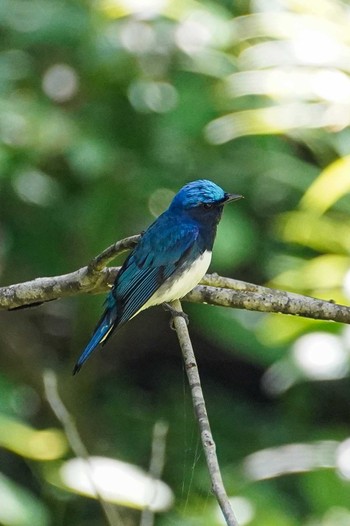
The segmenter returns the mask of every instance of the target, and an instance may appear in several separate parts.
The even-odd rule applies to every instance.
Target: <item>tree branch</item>
[[[186,371],[191,391],[193,404],[200,431],[202,443],[210,476],[213,492],[219,504],[227,525],[230,526],[239,526],[235,517],[225,490],[216,453],[216,448],[211,431],[197,365],[186,322],[183,316],[178,316],[175,311],[173,314],[173,322],[176,330],[182,353]],[[178,300],[171,302],[172,307],[178,312],[182,312],[181,302]]]
[[[328,320],[350,324],[350,307],[319,299],[257,285],[212,274],[205,276],[199,285],[183,298],[185,301],[264,312],[275,312],[323,320]],[[119,254],[135,247],[140,237],[136,235],[119,241],[107,248],[87,265],[73,272],[61,276],[37,278],[33,280],[0,288],[0,310],[21,308],[83,293],[101,293],[110,290],[121,267],[106,267],[105,265]],[[210,428],[196,363],[186,324],[183,318],[175,316],[174,323],[183,354],[194,406],[200,429],[202,441],[214,491],[228,526],[238,526],[224,488]],[[173,304],[176,310],[181,310],[181,304],[176,300]]]
[[[295,315],[322,320],[328,320],[350,324],[350,307],[302,295],[261,286],[212,274],[204,277],[200,285],[194,288],[183,300],[187,301],[264,312],[271,312]],[[111,289],[120,267],[104,267],[113,258],[136,245],[140,237],[136,235],[117,242],[106,249],[92,260],[88,265],[68,274],[52,277],[44,277],[21,283],[0,288],[0,310],[21,308],[83,293],[102,293]]]
[[[334,303],[333,301],[328,301],[285,291],[282,291],[235,280],[230,280],[238,284],[241,288],[237,290],[210,286],[206,285],[200,285],[194,288],[189,294],[185,296],[184,300],[196,303],[205,303],[213,305],[257,311],[287,314],[322,320],[334,321],[342,323],[350,324],[350,307]],[[207,281],[215,282],[215,275],[213,280],[211,275],[206,275],[202,281]],[[218,276],[220,281],[229,279]],[[249,290],[256,287],[256,291]]]
[[[124,252],[133,248],[136,246],[141,236],[142,235],[138,234],[118,241],[104,250],[101,254],[98,255],[89,263],[87,271],[89,275],[96,273],[100,271],[113,259]]]
[[[104,268],[107,263],[120,254],[135,247],[141,235],[135,235],[116,242],[107,248],[100,254],[94,258],[88,265],[74,272],[54,277],[44,277],[21,283],[0,288],[0,310],[7,309],[7,310],[19,308],[54,300],[75,295],[80,293],[99,292],[103,292],[112,286],[119,268]]]
[[[155,480],[160,480],[162,475],[165,463],[165,457],[166,441],[169,428],[168,424],[162,421],[158,421],[154,424],[153,431],[152,446],[149,470],[150,476]],[[153,526],[155,521],[155,513],[148,508],[143,508],[141,515],[140,526]]]

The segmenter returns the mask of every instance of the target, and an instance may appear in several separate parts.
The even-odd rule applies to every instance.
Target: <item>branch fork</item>
[[[220,276],[215,273],[204,277],[200,284],[184,297],[184,301],[266,312],[275,312],[323,320],[328,320],[350,324],[350,307],[298,294],[278,290]],[[105,267],[109,262],[118,255],[135,247],[141,235],[136,235],[116,242],[94,258],[88,265],[68,274],[52,277],[44,277],[0,288],[0,311],[21,308],[83,293],[101,293],[110,290],[121,267]],[[211,431],[196,361],[185,318],[180,301],[171,302],[170,311],[182,352],[191,392],[194,409],[200,430],[202,443],[211,480],[212,488],[224,516],[227,526],[239,526],[224,487],[216,453],[216,447]]]

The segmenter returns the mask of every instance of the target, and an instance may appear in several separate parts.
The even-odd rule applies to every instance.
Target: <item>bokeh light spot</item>
[[[238,522],[242,526],[244,526],[250,523],[253,519],[255,515],[255,510],[250,500],[244,497],[240,496],[236,496],[234,497],[230,497],[229,500]],[[227,524],[225,520],[219,507],[217,507],[216,514],[216,519],[218,523],[223,525]]]
[[[30,457],[42,460],[50,460],[59,458],[65,454],[67,450],[67,444],[64,435],[55,430],[34,431],[28,438],[28,455]]]
[[[342,442],[339,446],[337,450],[336,464],[339,472],[345,479],[350,479],[350,439],[346,439],[346,440]]]
[[[153,192],[150,197],[148,204],[150,211],[154,217],[158,217],[169,205],[171,201],[175,194],[174,192],[168,189],[164,188],[160,188]]]
[[[347,373],[349,369],[348,359],[348,355],[342,344],[341,339],[334,335],[323,332],[316,332],[302,336],[296,341],[293,347],[293,355],[296,363],[307,376],[314,379],[325,380],[335,379],[344,377]]]
[[[153,511],[166,511],[173,503],[173,494],[170,488],[162,481],[153,479],[136,466],[115,459],[100,457],[90,457],[88,461],[80,459],[73,459],[63,464],[60,470],[60,476],[66,486],[78,492],[91,497],[96,497],[96,488],[105,500],[141,509],[146,507]]]
[[[180,25],[176,32],[176,40],[178,47],[187,53],[191,54],[199,52],[209,44],[211,40],[211,33],[208,27],[205,26],[201,21],[193,19],[187,19]]]
[[[243,464],[244,470],[249,479],[257,481],[277,477],[288,474],[312,471],[318,468],[335,467],[335,459],[337,448],[339,443],[331,440],[325,440],[308,444],[306,443],[293,443],[273,448],[270,448],[258,451],[246,457]]]
[[[46,71],[43,78],[42,85],[44,92],[53,100],[57,102],[65,102],[71,99],[77,92],[79,84],[77,74],[73,68],[65,64],[55,64]]]
[[[18,173],[16,177],[14,178],[13,183],[14,188],[18,195],[23,201],[42,206],[48,206],[52,201],[56,199],[59,189],[57,182],[43,172],[33,168],[29,168]]]
[[[123,46],[129,51],[133,53],[137,53],[141,54],[146,53],[152,50],[155,45],[155,33],[152,27],[144,23],[136,21],[128,21],[123,27],[120,33],[120,40]]]
[[[337,42],[337,41],[324,31],[317,29],[306,28],[301,30],[292,42],[293,49],[296,57],[301,64],[323,65],[328,62],[330,62],[337,58],[340,54],[340,47]]]
[[[128,91],[128,96],[131,103],[135,109],[141,112],[150,112],[165,113],[174,109],[177,104],[178,97],[176,89],[171,84],[164,82],[154,82],[141,80],[132,83]]]
[[[26,143],[28,139],[28,135],[27,122],[24,116],[14,111],[4,111],[0,118],[0,140],[4,143],[8,145],[15,146],[22,146]]]

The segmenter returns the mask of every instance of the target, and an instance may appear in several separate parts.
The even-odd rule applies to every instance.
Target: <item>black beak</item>
[[[236,201],[241,199],[244,198],[242,195],[238,194],[234,194],[226,193],[225,196],[224,204],[226,204],[230,202]]]

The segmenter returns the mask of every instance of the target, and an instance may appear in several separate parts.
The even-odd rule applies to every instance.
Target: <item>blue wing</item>
[[[184,260],[189,262],[199,256],[200,252],[196,242],[199,235],[198,227],[194,224],[184,223],[167,214],[162,216],[148,229],[135,249],[125,262],[117,278],[115,286],[110,294],[116,299],[118,314],[118,325],[126,323],[130,318],[134,316],[159,288],[176,270]]]
[[[182,222],[177,218],[165,212],[152,224],[144,234],[138,244],[125,261],[117,277],[112,290],[105,301],[106,308],[88,344],[74,367],[73,374],[77,372],[95,349],[100,345],[104,344],[117,327],[124,324],[137,313],[159,288],[176,270],[183,261],[193,261],[202,252],[198,244],[199,230],[195,224]]]

